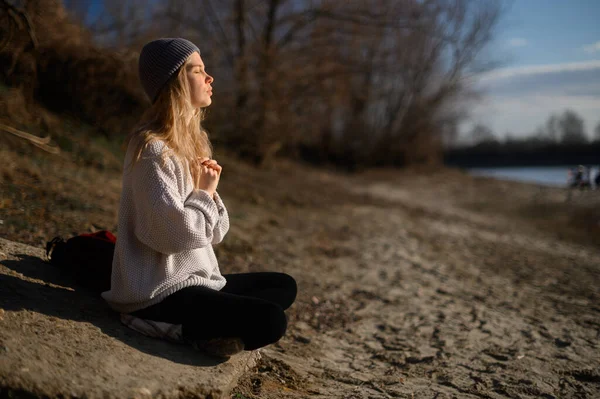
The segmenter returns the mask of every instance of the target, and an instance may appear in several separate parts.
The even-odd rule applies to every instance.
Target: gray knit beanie
[[[142,50],[139,59],[139,72],[140,80],[144,89],[150,100],[154,103],[160,91],[169,79],[185,62],[189,56],[195,52],[201,53],[198,47],[188,40],[180,38],[162,38],[150,42],[145,45]]]

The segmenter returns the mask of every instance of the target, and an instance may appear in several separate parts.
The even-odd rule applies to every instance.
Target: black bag
[[[65,241],[62,237],[58,236],[46,243],[46,254],[51,264],[60,268],[73,277],[76,283],[96,293],[100,293],[110,289],[112,265],[116,238],[111,232],[104,230],[93,233],[77,235]]]

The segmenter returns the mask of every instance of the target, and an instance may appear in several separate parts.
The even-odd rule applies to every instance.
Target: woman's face
[[[213,77],[206,73],[204,64],[199,53],[195,52],[190,56],[190,61],[187,65],[186,72],[190,88],[191,102],[194,108],[208,107],[212,102],[211,98],[212,94],[212,89],[211,84],[214,80]]]

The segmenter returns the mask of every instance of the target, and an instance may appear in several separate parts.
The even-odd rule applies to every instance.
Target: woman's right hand
[[[222,167],[218,165],[217,161],[206,158],[200,158],[196,161],[194,182],[195,188],[207,191],[211,197],[214,197],[220,178]]]

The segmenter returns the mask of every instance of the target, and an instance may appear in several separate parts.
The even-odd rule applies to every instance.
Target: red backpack
[[[112,265],[116,238],[111,232],[104,230],[93,233],[77,235],[65,241],[62,237],[58,236],[46,243],[46,254],[51,264],[57,266],[73,277],[77,284],[96,293],[100,293],[110,289]]]

